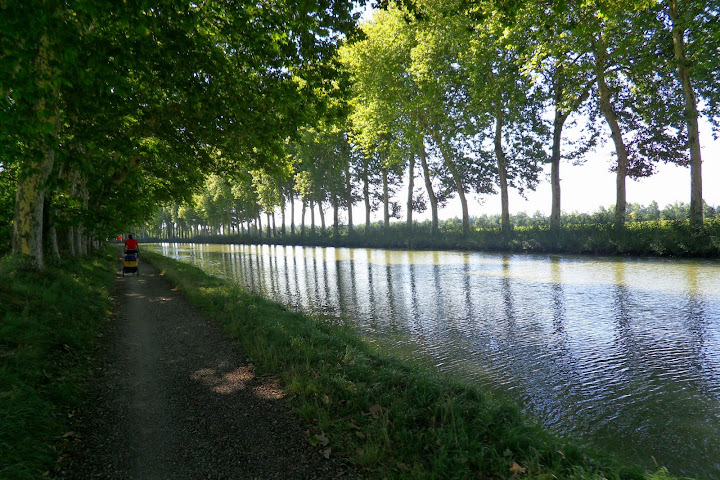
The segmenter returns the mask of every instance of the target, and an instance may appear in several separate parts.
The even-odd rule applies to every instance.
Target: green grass
[[[523,478],[546,479],[671,479],[665,470],[651,473],[549,434],[521,412],[518,406],[463,382],[441,375],[433,369],[407,363],[382,354],[347,327],[290,311],[283,306],[211,277],[195,267],[153,253],[145,253],[144,258],[158,268],[183,291],[189,300],[223,322],[229,333],[238,339],[260,373],[278,378],[288,394],[289,404],[300,417],[313,426],[308,440],[326,453],[353,463],[369,478],[426,479],[456,478],[495,479]]]
[[[91,372],[92,352],[98,340],[98,335],[106,326],[111,304],[109,290],[115,278],[114,273],[116,252],[113,248],[94,258],[66,260],[41,272],[28,269],[16,258],[7,257],[0,261],[0,479],[38,479],[51,471],[62,453],[62,438],[71,409],[80,403],[85,383]]]

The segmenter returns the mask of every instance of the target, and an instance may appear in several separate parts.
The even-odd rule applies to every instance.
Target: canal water
[[[673,474],[720,480],[720,265],[719,261],[493,254],[457,252],[267,246],[162,244],[152,247],[161,254],[199,266],[207,272],[239,283],[247,288],[298,309],[351,321],[364,336],[396,356],[427,361],[449,375],[460,376],[514,398],[553,431],[655,470],[658,465],[668,467]]]

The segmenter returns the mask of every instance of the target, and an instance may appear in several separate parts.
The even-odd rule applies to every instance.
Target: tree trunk
[[[337,195],[333,194],[332,198],[333,214],[333,235],[336,239],[339,235],[339,201]]]
[[[443,142],[433,133],[432,135],[441,152],[444,162],[451,174],[455,182],[457,192],[461,203],[462,213],[462,226],[463,234],[467,234],[469,231],[469,215],[467,201],[464,189],[463,179],[457,170],[452,158]]]
[[[68,254],[71,258],[76,256],[74,240],[74,229],[71,225],[71,227],[69,227],[65,235],[65,240],[67,243],[68,250]]]
[[[21,254],[30,257],[31,264],[38,269],[42,269],[44,265],[43,258],[43,223],[45,192],[45,184],[48,178],[54,162],[54,149],[50,148],[39,153],[40,159],[26,160],[22,162],[17,184],[13,228],[12,251],[16,254]]]
[[[281,207],[281,235],[284,237],[286,234],[286,204],[283,200]]]
[[[45,199],[45,204],[43,208],[44,214],[44,219],[45,243],[44,250],[49,253],[53,261],[56,262],[60,259],[60,254],[56,229],[54,221],[56,210],[53,206],[50,198],[46,196]]]
[[[314,235],[315,233],[315,203],[311,199],[310,204],[310,214],[311,220],[310,233]]]
[[[390,219],[389,200],[388,172],[387,168],[383,168],[382,171],[383,193],[383,226],[385,231],[388,231]]]
[[[30,158],[23,160],[20,164],[15,201],[12,244],[12,253],[29,256],[30,264],[39,271],[44,268],[43,251],[43,224],[46,184],[53,167],[55,156],[54,143],[59,131],[59,113],[55,98],[55,92],[48,91],[52,100],[48,106],[47,98],[42,98],[34,105],[38,120],[43,126],[39,126],[37,143],[27,145]],[[35,59],[37,76],[35,80],[39,86],[48,89],[53,80],[53,73],[48,63],[50,47],[47,37],[43,36]],[[47,131],[52,134],[41,133]]]
[[[311,200],[310,201],[310,232],[313,236],[315,233],[315,202]]]
[[[76,188],[76,195],[80,197],[83,212],[87,212],[89,205],[89,195],[87,189],[87,180],[83,175],[78,172]],[[75,229],[76,237],[75,235],[76,243],[76,254],[79,256],[85,256],[88,252],[87,239],[86,235],[87,229],[82,225],[78,225]]]
[[[348,232],[351,236],[353,232],[353,219],[352,210],[353,204],[352,191],[352,187],[350,171],[350,162],[346,163],[345,174],[346,197],[348,208]]]
[[[435,234],[439,232],[438,202],[432,186],[432,181],[427,160],[427,153],[423,142],[421,144],[418,152],[421,160],[425,185],[429,198],[431,209],[431,225],[432,233]]]
[[[672,29],[675,59],[677,63],[677,74],[682,85],[685,107],[685,113],[688,129],[688,141],[690,149],[691,193],[689,218],[692,225],[699,226],[703,225],[704,217],[702,191],[702,163],[699,132],[697,103],[691,80],[690,67],[690,62],[687,58],[685,40],[685,29],[681,23],[677,0],[670,0],[669,15],[672,22]]]
[[[371,206],[369,188],[369,182],[367,169],[366,167],[363,173],[363,193],[365,205],[366,217],[365,228],[367,232],[370,229],[371,221]]]
[[[501,107],[499,107],[496,116],[494,142],[494,149],[497,161],[501,201],[501,229],[503,233],[507,233],[511,230],[509,210],[509,193],[508,188],[506,158],[502,146],[502,131],[504,120],[504,115]]]
[[[295,235],[295,218],[294,197],[295,199],[294,194],[290,196],[291,211],[291,215],[290,226],[291,235]]]
[[[319,214],[321,222],[321,232],[324,234],[326,230],[326,225],[323,206],[323,202],[319,202],[318,205]]]
[[[304,235],[305,229],[305,222],[307,205],[307,201],[304,199],[302,200],[301,221],[301,225],[300,227],[301,235]]]
[[[568,115],[561,107],[562,95],[562,85],[559,74],[555,76],[555,83],[554,101],[555,111],[553,125],[553,137],[551,163],[551,187],[552,203],[550,219],[550,227],[553,232],[553,243],[555,243],[557,234],[560,228],[561,212],[561,189],[559,168],[560,170],[562,130]]]
[[[607,53],[603,44],[598,40],[594,44],[595,54],[595,67],[596,79],[598,86],[600,109],[608,124],[617,154],[616,187],[615,226],[619,229],[624,228],[626,209],[626,183],[628,160],[627,150],[623,140],[618,117],[612,106],[611,95],[610,89],[605,79],[605,61],[607,57]]]
[[[271,226],[271,214],[270,212],[266,212],[267,222],[267,236],[269,239],[272,235]]]
[[[411,228],[413,224],[413,204],[414,184],[414,180],[415,156],[413,153],[410,157],[408,167],[408,186],[407,209],[407,216],[406,223],[408,228]]]

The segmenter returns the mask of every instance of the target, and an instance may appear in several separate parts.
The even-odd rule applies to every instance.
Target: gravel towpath
[[[69,451],[62,461],[58,478],[87,479],[304,479],[357,478],[343,464],[322,455],[322,450],[309,444],[305,427],[289,414],[283,400],[283,393],[271,379],[257,377],[237,344],[217,325],[188,304],[150,265],[140,263],[141,275],[121,277],[118,272],[115,319],[101,349],[96,383],[85,407],[79,410],[73,419],[76,426]]]

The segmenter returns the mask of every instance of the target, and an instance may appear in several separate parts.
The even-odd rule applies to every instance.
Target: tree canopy
[[[82,246],[88,238],[103,238],[151,212],[158,203],[188,199],[209,173],[232,172],[246,167],[272,169],[285,156],[281,153],[287,138],[294,136],[299,126],[326,111],[324,90],[334,88],[334,53],[340,41],[352,35],[356,20],[351,0],[250,2],[232,1],[177,2],[140,0],[117,3],[95,2],[1,2],[0,7],[0,159],[4,172],[16,171],[16,198],[13,219],[13,251],[30,257],[37,266],[42,266],[45,242],[57,243],[55,226],[62,226],[64,233],[77,238],[59,242]]]
[[[369,226],[371,211],[382,206],[385,224],[400,211],[394,196],[401,182],[408,182],[407,221],[412,224],[412,211],[430,207],[436,227],[438,207],[457,198],[465,232],[470,226],[466,196],[500,192],[502,229],[510,230],[508,189],[535,189],[544,163],[551,164],[552,228],[560,228],[560,160],[581,161],[598,142],[611,142],[615,150],[609,166],[617,175],[615,221],[619,228],[628,214],[624,180],[653,174],[659,162],[690,166],[691,193],[689,218],[698,227],[703,221],[702,182],[698,119],[705,118],[720,132],[720,21],[720,9],[710,0],[624,0],[620,2],[411,0],[381,3],[370,19],[359,25],[350,0],[246,2],[227,0],[192,2],[136,0],[115,5],[86,1],[0,2],[0,184],[9,186],[1,198],[3,229],[12,224],[12,248],[41,267],[44,253],[83,253],[88,238],[103,238],[152,215],[159,205],[176,206],[167,221],[178,227],[199,212],[224,211],[221,223],[230,230],[261,222],[260,214],[267,215],[268,229],[278,207],[285,218],[285,205],[299,199],[325,225],[325,208],[331,205],[336,228],[342,208],[352,229],[352,205],[363,199]],[[570,139],[563,127],[573,124],[580,135]],[[414,187],[417,176],[423,177],[422,190]]]

